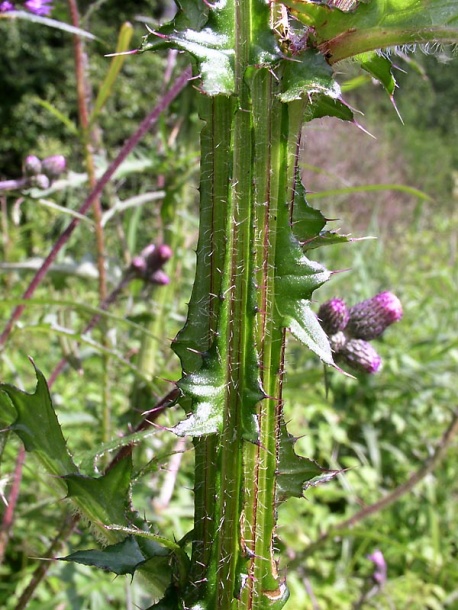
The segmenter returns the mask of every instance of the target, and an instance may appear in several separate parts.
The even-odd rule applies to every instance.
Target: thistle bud
[[[342,348],[339,353],[339,358],[349,365],[352,368],[357,371],[373,374],[377,372],[380,368],[382,363],[381,358],[369,342],[361,339],[349,339]]]
[[[24,163],[23,172],[25,176],[29,177],[30,176],[34,176],[42,172],[42,165],[40,160],[37,156],[33,155],[29,155],[25,158]]]
[[[150,244],[142,251],[140,255],[133,257],[130,268],[132,275],[149,283],[164,285],[169,283],[169,278],[161,268],[172,256],[172,250],[168,245],[162,244],[158,246]]]
[[[42,165],[42,170],[44,174],[46,174],[51,181],[57,178],[65,171],[66,167],[66,161],[64,155],[53,155],[43,160]]]
[[[329,337],[330,347],[334,354],[339,354],[344,348],[346,344],[347,340],[345,335],[342,331],[338,331],[340,332],[334,334]]]
[[[50,181],[47,175],[41,173],[37,175],[31,176],[30,181],[30,185],[37,188],[44,190],[50,187]]]
[[[15,9],[14,4],[8,1],[2,1],[4,2],[0,2],[0,13],[5,12],[11,11]]]
[[[384,557],[382,552],[377,549],[371,554],[366,557],[374,564],[374,571],[372,575],[372,579],[377,585],[381,586],[386,583],[387,577],[387,565]]]
[[[24,8],[34,14],[41,16],[48,16],[51,12],[53,8],[52,3],[53,0],[26,0],[24,4]]]
[[[353,337],[358,339],[371,340],[377,338],[385,331],[387,327],[401,318],[403,313],[401,304],[398,298],[392,293],[387,291],[378,294],[370,299],[361,302],[357,304],[350,309],[350,317],[346,328],[346,332]]]
[[[157,270],[149,276],[148,280],[151,283],[159,285],[167,285],[170,283],[170,279],[165,272],[161,270]]]
[[[348,322],[349,314],[346,304],[342,299],[334,298],[320,305],[318,313],[318,317],[321,323],[321,326],[328,336],[334,335],[345,328]]]

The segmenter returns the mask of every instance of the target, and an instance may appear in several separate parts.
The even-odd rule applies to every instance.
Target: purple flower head
[[[4,2],[0,2],[0,13],[5,12],[11,11],[15,9],[14,5],[11,2],[7,1],[2,1]]]
[[[374,571],[372,575],[373,579],[377,585],[382,586],[386,582],[387,576],[387,565],[384,557],[382,552],[377,549],[371,554],[366,557],[374,563]]]
[[[338,353],[339,358],[349,365],[352,368],[357,371],[372,374],[379,372],[382,362],[381,358],[371,344],[364,340],[360,339],[349,339],[342,347]]]
[[[62,155],[53,155],[43,160],[42,165],[42,169],[43,173],[47,175],[52,181],[57,178],[66,170],[66,158]]]
[[[41,16],[48,16],[51,12],[53,8],[52,3],[53,0],[26,0],[24,4],[24,8],[30,12],[36,15]]]
[[[329,300],[321,305],[318,312],[318,317],[324,330],[328,336],[334,335],[345,328],[349,319],[349,313],[345,303],[342,299],[334,298]]]
[[[346,329],[347,333],[353,337],[358,339],[371,340],[377,338],[385,331],[388,326],[401,319],[403,313],[402,306],[399,300],[393,293],[387,291],[378,294],[370,299],[360,302],[351,308],[349,314],[349,320]]]

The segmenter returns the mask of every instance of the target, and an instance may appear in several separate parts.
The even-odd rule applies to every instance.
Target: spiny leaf
[[[209,95],[233,95],[235,88],[234,53],[236,37],[234,11],[231,3],[219,3],[209,12],[206,6],[199,2],[191,6],[191,17],[187,17],[186,12],[179,11],[177,17],[170,23],[144,37],[139,52],[171,47],[186,51],[196,59],[203,92]],[[269,8],[267,4],[259,0],[253,13],[250,25],[252,32],[252,40],[257,42],[250,47],[250,63],[257,66],[270,65],[279,60],[279,50],[273,33],[269,25]],[[190,21],[195,23],[190,27]]]
[[[310,260],[305,256],[299,239],[306,241],[316,236],[325,224],[325,220],[320,213],[309,208],[305,198],[304,189],[298,176],[296,182],[295,204],[293,210],[293,224],[291,228],[287,208],[279,209],[277,250],[276,261],[276,304],[282,318],[282,325],[289,330],[295,337],[306,345],[327,364],[333,365],[332,354],[328,339],[309,306],[309,300],[316,289],[330,278],[331,274],[327,269],[318,263]],[[296,206],[296,197],[298,210]]]
[[[392,63],[388,58],[375,52],[368,52],[363,54],[356,56],[356,60],[364,70],[368,72],[371,76],[380,82],[390,96],[393,96],[396,86],[396,82],[392,73]]]
[[[5,384],[0,384],[0,407],[10,410],[12,405],[18,415],[10,428],[20,437],[27,451],[35,452],[49,473],[57,477],[61,477],[70,473],[76,473],[78,469],[68,451],[64,437],[54,409],[44,376],[34,365],[37,381],[36,389],[34,394],[28,394],[11,385]]]
[[[348,243],[356,240],[352,238],[351,239],[350,235],[343,235],[336,231],[323,231],[314,237],[301,243],[305,252],[319,247],[338,244]],[[367,239],[371,239],[369,238],[359,238],[358,240]]]
[[[64,477],[68,488],[68,498],[77,500],[80,505],[85,506],[85,516],[92,521],[107,525],[115,523],[127,524],[127,515],[130,505],[129,495],[130,491],[132,468],[132,461],[131,456],[127,456],[105,474],[98,478],[89,477],[77,474],[71,474]]]
[[[329,365],[334,365],[332,353],[329,341],[310,306],[309,301],[303,300],[292,300],[291,302],[282,304],[283,325],[288,328],[293,336],[311,349],[314,353],[318,355],[323,362]]]
[[[301,180],[297,179],[296,181],[292,228],[294,235],[299,242],[303,243],[319,235],[326,224],[326,219],[319,210],[312,208],[308,203],[306,199],[306,192]]]
[[[280,426],[279,455],[279,462],[277,472],[277,501],[282,502],[291,497],[303,497],[304,490],[308,487],[330,480],[338,474],[338,471],[331,471],[321,468],[316,462],[297,455],[294,450],[295,439],[288,432],[283,421]]]
[[[134,536],[129,536],[119,543],[108,546],[102,550],[92,549],[88,550],[78,551],[60,559],[63,561],[74,562],[95,567],[121,575],[129,574],[133,575],[138,568],[148,560],[141,551]]]

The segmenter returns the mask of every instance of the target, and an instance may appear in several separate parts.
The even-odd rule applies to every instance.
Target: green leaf
[[[67,449],[66,443],[54,409],[46,382],[43,375],[34,365],[37,381],[36,389],[34,394],[29,394],[7,384],[0,384],[0,408],[10,411],[12,406],[18,416],[10,427],[21,439],[27,451],[34,452],[46,468],[47,472],[58,478],[68,474],[77,472],[77,468]]]
[[[343,235],[336,231],[323,231],[317,235],[302,243],[304,251],[312,250],[319,247],[338,244],[347,243],[363,239],[371,239],[369,238],[364,238],[356,239],[352,238],[348,235]]]
[[[67,556],[59,559],[63,561],[74,562],[95,567],[121,575],[129,574],[133,575],[138,568],[148,560],[141,551],[135,537],[129,536],[119,543],[108,546],[102,550],[91,549],[89,550],[78,551]]]
[[[327,337],[318,321],[317,317],[311,309],[308,300],[291,300],[291,302],[283,302],[281,309],[283,316],[283,325],[290,330],[291,334],[318,355],[323,362],[329,365],[334,365],[332,351]]]
[[[458,3],[445,0],[393,0],[389,3],[378,0],[373,0],[365,4],[360,4],[353,10],[345,13],[337,8],[305,0],[287,0],[283,3],[292,9],[296,17],[309,28],[309,43],[321,52],[331,64],[346,58],[353,57],[368,52],[399,45],[434,42],[453,43],[458,40]]]
[[[222,426],[225,394],[225,386],[223,373],[215,355],[206,355],[202,367],[198,372],[184,376],[178,383],[179,388],[188,396],[192,398],[193,412],[187,419],[181,422],[173,428],[173,432],[180,436],[200,436],[220,432]]]
[[[215,95],[219,94],[230,95],[234,90],[234,73],[232,63],[233,38],[226,32],[219,32],[218,28],[198,30],[187,27],[182,30],[168,24],[157,31],[144,37],[139,52],[171,47],[186,51],[197,60],[198,69],[202,82],[202,90],[209,95]]]
[[[51,103],[46,100],[41,99],[37,97],[36,102],[45,109],[67,127],[71,134],[78,138],[79,134],[77,125],[66,115],[58,109]]]
[[[121,70],[126,58],[126,55],[116,55],[112,60],[108,71],[99,89],[90,118],[90,124],[92,124],[98,115],[112,93],[113,87],[118,75]],[[129,47],[133,32],[133,28],[131,24],[127,22],[122,25],[118,38],[116,50],[116,54],[123,54]]]
[[[313,208],[307,203],[305,189],[300,179],[296,180],[295,197],[293,211],[293,217],[292,228],[294,235],[298,241],[302,243],[317,237],[326,224],[326,219],[319,210]]]
[[[314,461],[297,455],[294,450],[294,444],[296,439],[289,434],[283,421],[280,426],[279,455],[279,461],[277,473],[277,502],[282,502],[291,497],[303,497],[304,490],[313,485],[328,481],[337,475],[339,471],[331,471],[323,469]]]
[[[46,17],[40,16],[30,12],[22,11],[9,11],[4,13],[0,14],[0,19],[19,19],[61,30],[67,33],[92,40],[98,39],[91,33],[63,22]]]
[[[71,474],[64,477],[68,488],[68,498],[75,500],[80,505],[84,506],[84,513],[89,520],[107,525],[114,524],[127,524],[127,515],[130,510],[130,492],[132,468],[132,456],[128,456],[120,461],[104,475],[98,478],[89,477],[78,474]]]
[[[139,52],[171,47],[186,51],[196,59],[203,92],[209,95],[232,95],[235,90],[234,51],[236,44],[235,12],[232,2],[224,2],[214,5],[210,12],[203,2],[191,3],[189,17],[187,5],[185,11],[180,10],[173,22],[166,25],[144,37]],[[270,13],[267,3],[258,0],[253,10],[250,24],[252,39],[256,43],[249,46],[250,64],[257,67],[271,65],[280,59],[279,50],[273,33],[269,25]]]
[[[356,60],[364,70],[368,72],[371,76],[380,82],[390,96],[393,96],[396,86],[396,82],[392,73],[392,63],[388,58],[375,52],[368,52],[363,54],[356,56]]]
[[[314,291],[331,277],[331,273],[320,264],[307,258],[304,253],[299,239],[305,242],[314,238],[326,223],[322,214],[309,207],[305,199],[304,190],[299,178],[296,177],[295,202],[293,210],[293,223],[291,228],[286,208],[280,209],[278,223],[278,235],[276,261],[276,305],[281,317],[282,325],[289,330],[296,338],[307,346],[323,360],[326,364],[333,365],[332,352],[327,337],[309,306],[309,301]]]

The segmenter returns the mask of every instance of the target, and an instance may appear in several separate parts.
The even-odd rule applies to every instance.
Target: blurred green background
[[[321,535],[400,486],[431,457],[456,412],[458,303],[457,250],[458,148],[457,63],[449,49],[434,49],[432,54],[420,50],[396,57],[398,88],[395,100],[404,124],[382,90],[350,64],[339,66],[338,80],[345,89],[345,100],[365,114],[358,121],[375,139],[355,127],[332,120],[315,121],[304,129],[302,159],[303,177],[312,205],[321,209],[333,228],[352,235],[354,242],[313,251],[316,258],[338,273],[316,293],[316,304],[337,295],[352,305],[385,289],[396,293],[403,303],[405,317],[374,344],[384,360],[378,375],[349,378],[323,368],[316,358],[291,339],[288,344],[285,396],[289,431],[298,437],[297,451],[326,467],[344,469],[334,482],[307,490],[304,500],[289,500],[279,511],[278,544],[281,571],[287,572],[293,610],[321,610],[361,608],[431,609],[458,608],[457,517],[457,445],[452,441],[439,465],[408,493],[387,508],[317,543]],[[29,355],[48,378],[64,354],[71,363],[53,384],[52,397],[72,455],[90,476],[100,472],[109,458],[102,445],[131,429],[180,376],[179,364],[169,345],[184,322],[192,283],[197,231],[199,127],[193,90],[185,91],[130,157],[102,197],[109,290],[114,288],[134,255],[150,242],[170,244],[175,254],[166,267],[170,285],[152,288],[133,281],[90,336],[80,334],[99,302],[94,224],[82,222],[57,261],[67,267],[53,269],[31,301],[1,356],[2,381],[33,391],[35,378]],[[0,19],[3,46],[0,67],[0,180],[20,178],[25,156],[65,154],[69,171],[48,190],[0,193],[2,252],[0,270],[2,319],[6,320],[30,280],[30,268],[42,259],[87,195],[82,143],[68,125],[79,124],[72,38],[68,33],[24,20]],[[71,512],[68,504],[57,495],[52,479],[40,470],[32,455],[27,454],[11,538],[4,544],[0,576],[0,608],[14,609],[35,568]],[[192,527],[192,445],[159,428],[136,447],[133,504],[159,530],[180,539]],[[98,143],[93,152],[97,168],[102,171],[166,88],[165,72],[171,65],[177,74],[187,62],[184,57],[164,54],[128,57],[94,128]],[[56,561],[37,590],[28,608],[68,610],[145,607],[150,602],[142,582]],[[93,100],[111,62],[104,55],[114,50],[121,25],[128,20],[135,28],[130,48],[138,47],[147,22],[151,27],[171,14],[172,8],[159,2],[81,1],[82,26],[98,38],[85,44]],[[0,484],[1,512],[5,513],[19,444],[14,437],[2,432]],[[82,524],[55,554],[60,556],[95,545],[89,528]],[[372,586],[373,565],[366,555],[381,549],[387,563],[388,581],[378,590]],[[170,426],[183,415],[177,407],[160,417],[159,426]],[[52,17],[69,23],[67,3],[56,1]]]

